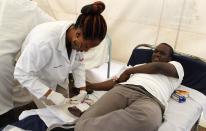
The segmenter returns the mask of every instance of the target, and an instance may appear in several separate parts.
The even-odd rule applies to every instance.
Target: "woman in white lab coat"
[[[26,39],[24,43],[25,47],[23,51],[16,64],[14,74],[14,78],[18,80],[21,84],[21,85],[29,90],[29,92],[39,99],[48,100],[52,102],[57,105],[63,104],[69,100],[60,93],[56,92],[57,85],[60,85],[62,87],[67,88],[68,84],[68,74],[72,72],[74,79],[75,83],[75,87],[80,88],[80,94],[70,99],[73,101],[81,101],[86,96],[85,85],[85,76],[84,61],[83,52],[87,51],[91,48],[97,46],[104,38],[106,34],[107,28],[106,22],[101,14],[105,8],[105,5],[101,2],[95,2],[95,3],[82,7],[81,13],[77,19],[76,23],[65,21],[61,21],[45,23],[37,26],[30,32]]]

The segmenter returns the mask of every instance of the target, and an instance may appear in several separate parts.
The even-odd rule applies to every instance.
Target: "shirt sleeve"
[[[175,68],[177,72],[179,78],[178,79],[178,85],[180,85],[183,79],[184,75],[184,70],[181,64],[182,63],[180,63],[176,61],[170,61],[169,63],[173,65]]]
[[[43,84],[38,75],[42,68],[45,68],[45,66],[48,62],[51,57],[51,53],[52,53],[48,46],[43,46],[39,47],[37,44],[33,43],[28,43],[17,62],[15,68],[14,74],[14,78],[18,80],[22,86],[28,89],[32,94],[38,98],[40,98],[48,91],[49,87],[48,87],[44,84]]]
[[[80,52],[78,52],[78,55],[75,61],[77,63],[74,65],[78,65],[73,69],[72,73],[73,73],[75,87],[79,88],[81,87],[85,87],[86,85],[85,81],[86,83],[85,69],[84,58],[84,54]]]

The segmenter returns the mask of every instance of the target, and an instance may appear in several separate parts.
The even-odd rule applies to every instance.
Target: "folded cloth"
[[[58,105],[48,106],[45,108],[29,110],[23,111],[19,117],[19,120],[21,120],[29,116],[34,115],[39,115],[39,116],[44,122],[47,126],[48,127],[49,127],[54,124],[56,124],[75,123],[75,122],[78,118],[70,113],[68,110],[68,105],[66,104],[64,105]]]
[[[48,127],[49,127],[55,124],[60,124],[62,125],[64,123],[75,123],[75,122],[78,118],[84,111],[84,110],[88,109],[90,105],[94,104],[105,92],[99,91],[95,91],[95,92],[89,95],[87,95],[83,102],[84,103],[74,104],[68,104],[68,103],[64,105],[56,105],[48,106],[45,108],[31,110],[27,110],[21,113],[21,114],[19,117],[20,120],[32,115],[39,115],[40,118],[44,121],[47,126]],[[69,110],[68,107],[75,107],[78,109],[79,113],[79,115],[75,115],[72,111],[76,111],[75,109],[73,110],[74,109]]]
[[[74,125],[76,124],[55,124],[51,125],[50,127],[48,127],[46,131],[74,131]]]
[[[12,125],[7,125],[2,131],[26,131],[27,130],[22,129]],[[28,130],[27,131],[28,131]]]

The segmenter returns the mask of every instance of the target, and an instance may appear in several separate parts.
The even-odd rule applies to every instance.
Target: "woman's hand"
[[[54,91],[51,91],[47,97],[47,99],[52,101],[55,105],[59,105],[68,103],[70,101],[69,98],[65,98],[62,94]]]

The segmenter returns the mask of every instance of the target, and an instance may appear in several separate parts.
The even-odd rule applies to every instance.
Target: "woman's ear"
[[[82,35],[82,31],[80,29],[76,29],[76,37],[78,38]]]

